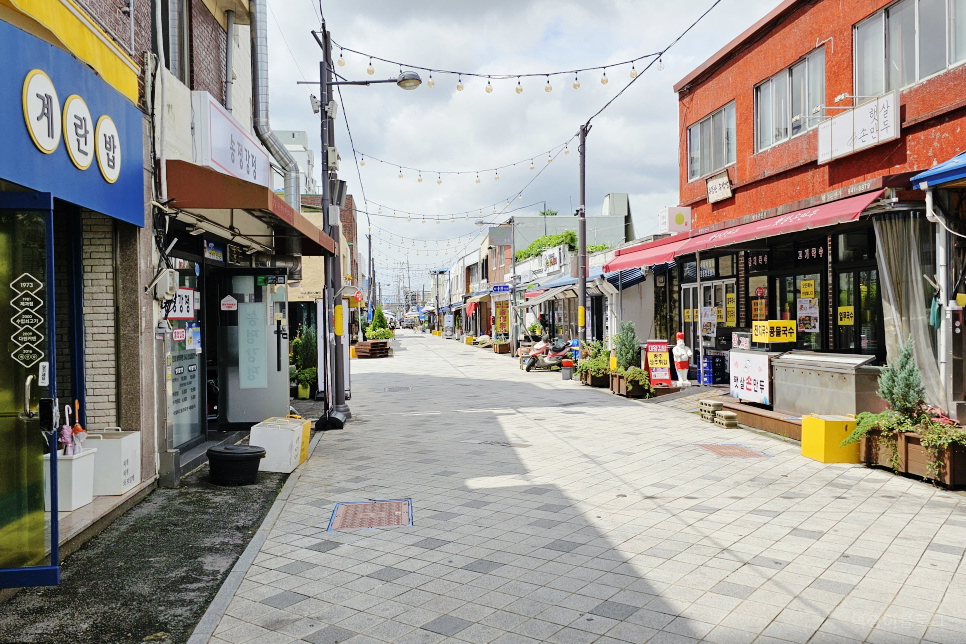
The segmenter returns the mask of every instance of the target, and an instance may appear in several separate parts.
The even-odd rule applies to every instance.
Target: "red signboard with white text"
[[[646,367],[648,371],[652,385],[658,385],[671,386],[671,379],[670,360],[668,350],[668,344],[666,340],[648,340],[646,344]]]

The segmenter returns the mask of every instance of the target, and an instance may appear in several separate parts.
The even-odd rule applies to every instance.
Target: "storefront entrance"
[[[55,398],[55,369],[49,321],[53,318],[52,292],[52,196],[48,193],[20,192],[0,192],[0,335],[10,339],[0,375],[0,482],[0,587],[56,584],[59,575],[55,553],[52,567],[43,565],[48,545],[45,535],[44,488],[44,456],[50,436],[42,434],[39,413],[40,398]]]

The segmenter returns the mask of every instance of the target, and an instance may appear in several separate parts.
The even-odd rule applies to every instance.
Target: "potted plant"
[[[621,322],[619,333],[614,338],[614,353],[616,360],[616,368],[610,370],[610,384],[612,393],[626,395],[625,375],[628,369],[641,367],[641,360],[640,344],[636,336],[635,326],[633,322]]]
[[[509,341],[504,339],[502,339],[494,342],[492,346],[494,353],[501,354],[508,354],[510,351],[511,345]]]
[[[650,398],[655,395],[655,391],[651,383],[649,375],[647,371],[639,367],[632,367],[623,374],[622,383],[622,390],[618,392],[624,396],[636,398]]]
[[[966,485],[966,431],[945,416],[933,414],[925,402],[925,390],[913,353],[913,344],[910,339],[904,344],[897,360],[886,367],[879,379],[878,395],[889,403],[890,409],[879,414],[862,413],[858,415],[856,428],[842,445],[862,441],[861,457],[867,464],[889,467],[896,473],[910,474],[950,486]]]
[[[318,377],[318,372],[316,367],[300,370],[296,375],[298,385],[298,399],[309,399],[312,395],[312,389],[317,387]]]

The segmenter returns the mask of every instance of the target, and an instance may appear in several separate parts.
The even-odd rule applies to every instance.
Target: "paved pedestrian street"
[[[743,429],[724,429],[702,422],[697,415],[667,406],[637,402],[561,379],[559,373],[524,373],[511,358],[432,336],[400,331],[392,359],[352,360],[352,421],[341,431],[325,432],[283,502],[268,535],[220,617],[209,642],[348,644],[526,643],[590,644],[704,642],[723,644],[797,642],[966,643],[966,496],[862,466],[821,464],[801,457],[797,444]],[[412,526],[327,531],[336,503],[395,499],[412,499]],[[715,455],[697,444],[739,444],[765,455],[740,458]],[[207,619],[218,620],[217,599]]]

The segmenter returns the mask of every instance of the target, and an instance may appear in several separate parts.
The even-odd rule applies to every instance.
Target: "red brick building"
[[[935,224],[926,218],[925,192],[914,190],[909,178],[966,150],[966,98],[966,1],[952,0],[786,0],[678,82],[680,206],[690,209],[690,231],[649,244],[619,250],[607,271],[636,266],[656,266],[656,309],[667,310],[668,328],[683,329],[697,359],[732,350],[735,331],[751,333],[751,348],[865,355],[879,365],[894,357],[905,338],[912,337],[930,402],[945,406],[941,391],[948,374],[940,333],[939,292],[932,279],[948,249]],[[767,337],[769,327],[786,328],[781,338]],[[709,380],[727,382],[724,371]]]

